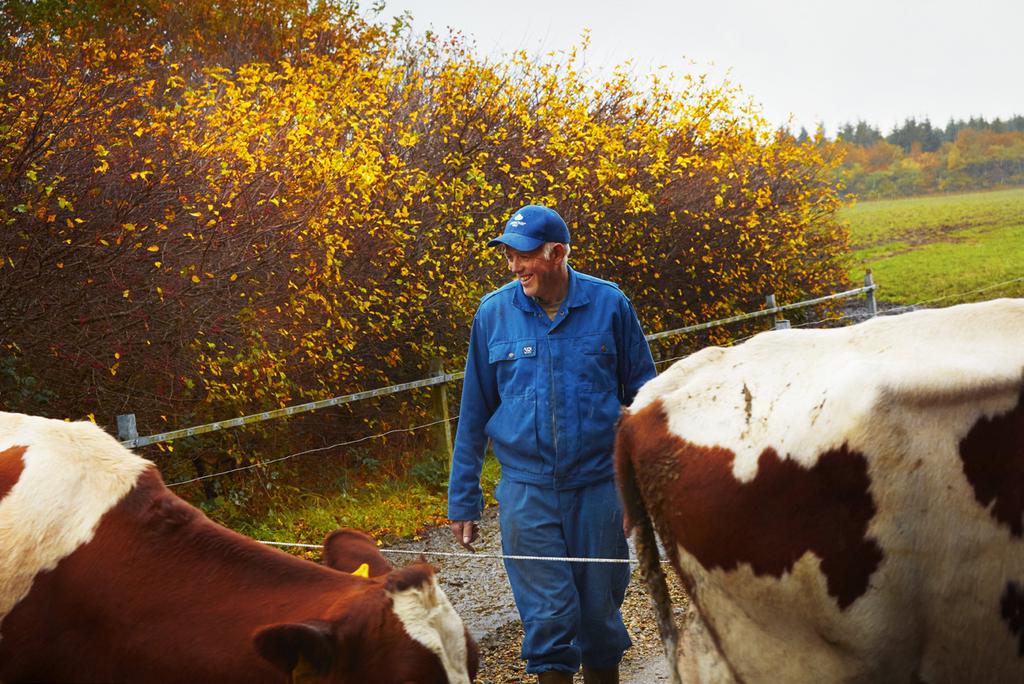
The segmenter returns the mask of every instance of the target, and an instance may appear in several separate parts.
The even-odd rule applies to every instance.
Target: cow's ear
[[[257,631],[253,638],[255,648],[262,657],[284,673],[292,675],[295,682],[308,680],[312,677],[325,675],[331,668],[337,648],[337,644],[331,631],[329,623],[318,621],[310,621],[303,623],[286,623],[268,626]]]
[[[329,567],[351,574],[357,573],[362,565],[366,564],[369,577],[387,575],[394,567],[380,552],[374,540],[367,535],[356,530],[342,528],[329,534],[324,542],[323,563]]]

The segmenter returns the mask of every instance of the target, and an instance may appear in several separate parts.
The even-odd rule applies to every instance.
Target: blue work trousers
[[[630,566],[625,563],[590,563],[526,560],[505,560],[505,565],[524,630],[521,657],[527,660],[527,673],[557,670],[576,672],[582,664],[595,669],[615,668],[632,643],[623,623],[620,610],[629,580]],[[613,480],[567,490],[560,490],[502,480],[497,489],[502,545],[505,554],[561,557],[628,558],[628,549],[622,529],[622,511]]]

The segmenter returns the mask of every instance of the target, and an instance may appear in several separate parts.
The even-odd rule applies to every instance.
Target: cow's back
[[[91,539],[101,518],[133,488],[140,474],[152,464],[126,451],[111,437],[93,424],[84,422],[71,423],[11,413],[0,413],[0,577],[0,639],[3,634],[3,619],[30,590],[34,577],[43,572],[53,570],[59,562]]]
[[[621,428],[618,459],[629,458],[642,494],[706,623],[691,630],[687,657],[692,679],[768,681],[1018,681],[1023,679],[1024,555],[1021,532],[1024,481],[1024,301],[999,301],[881,319],[839,330],[767,332],[734,349],[707,349],[677,364],[642,389]]]

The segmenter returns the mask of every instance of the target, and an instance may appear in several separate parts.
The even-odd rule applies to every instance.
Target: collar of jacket
[[[579,285],[580,279],[577,273],[570,267],[568,267],[569,285],[564,305],[568,309],[584,306],[590,302],[589,298],[584,290]],[[540,306],[524,294],[522,286],[517,283],[513,297],[513,304],[518,308],[526,312],[534,313]]]

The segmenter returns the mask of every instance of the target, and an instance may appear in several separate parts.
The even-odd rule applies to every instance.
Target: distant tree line
[[[938,151],[944,143],[955,143],[962,130],[987,131],[998,134],[1024,132],[1024,115],[1017,115],[1005,121],[1000,118],[989,121],[982,117],[972,117],[966,121],[962,119],[950,119],[944,128],[933,126],[928,117],[919,122],[916,118],[906,118],[902,125],[896,127],[887,135],[883,135],[880,129],[860,120],[855,125],[848,122],[839,127],[836,139],[863,147],[869,147],[883,140],[890,144],[900,146],[905,153],[909,154],[915,151],[932,152]]]
[[[928,119],[909,118],[885,136],[879,129],[863,121],[842,124],[835,137],[835,142],[846,154],[837,172],[845,194],[855,194],[866,199],[944,192],[965,191],[1024,184],[1024,114],[1007,119],[987,120],[983,117],[948,121],[945,127],[933,126]],[[796,140],[803,143],[811,141],[811,135],[802,128]],[[816,140],[826,140],[819,130]]]

